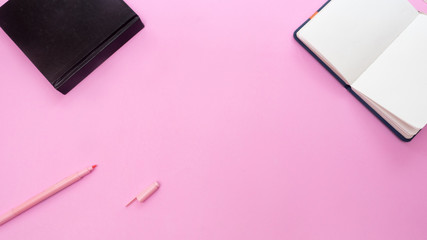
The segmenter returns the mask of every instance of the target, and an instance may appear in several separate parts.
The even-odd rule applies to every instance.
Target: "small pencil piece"
[[[159,189],[160,185],[158,182],[154,182],[154,183],[147,188],[147,189],[142,192],[136,197],[139,202],[143,202],[149,198],[152,195]]]
[[[131,204],[136,200],[139,202],[143,202],[149,198],[151,196],[158,190],[160,186],[159,181],[158,183],[157,181],[152,184],[146,189],[139,194],[126,205],[127,208],[130,204]]]

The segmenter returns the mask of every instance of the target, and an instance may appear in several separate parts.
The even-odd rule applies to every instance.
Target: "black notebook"
[[[9,0],[0,9],[0,26],[26,55],[55,88],[64,94],[68,92],[144,27],[138,15],[122,0]]]
[[[427,123],[427,80],[425,69],[427,62],[427,15],[420,13],[406,0],[332,0],[327,3],[295,32],[295,38],[318,60],[358,99],[380,119],[399,137],[405,141],[411,140]]]

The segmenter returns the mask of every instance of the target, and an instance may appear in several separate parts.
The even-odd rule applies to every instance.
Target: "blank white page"
[[[427,63],[427,15],[420,14],[408,27],[389,47],[360,77],[352,86],[354,88],[389,111],[396,116],[416,128],[423,128],[427,123],[427,73],[426,69]]]
[[[341,77],[349,84],[353,83],[376,59],[394,40],[419,14],[414,7],[410,4],[408,0],[332,0],[311,20],[297,33],[298,38],[303,42],[323,60]]]

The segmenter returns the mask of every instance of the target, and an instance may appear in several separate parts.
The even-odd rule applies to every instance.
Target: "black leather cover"
[[[144,27],[138,15],[121,0],[10,0],[0,8],[0,25],[3,29],[55,88],[64,94],[68,92],[138,32]]]

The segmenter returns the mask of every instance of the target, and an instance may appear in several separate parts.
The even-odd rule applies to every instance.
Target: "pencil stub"
[[[131,204],[136,200],[139,202],[143,202],[146,200],[158,190],[160,186],[159,181],[158,183],[157,181],[152,184],[146,189],[139,194],[126,205],[127,208],[130,204]]]

